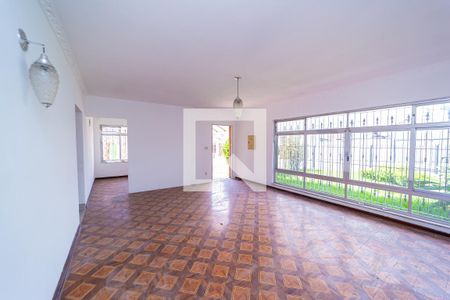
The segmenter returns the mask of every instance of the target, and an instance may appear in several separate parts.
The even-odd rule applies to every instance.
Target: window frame
[[[100,149],[101,163],[109,164],[120,163],[126,163],[128,162],[128,158],[126,159],[122,159],[122,138],[123,136],[127,137],[127,147],[128,147],[128,126],[126,125],[100,125]],[[104,160],[103,137],[104,136],[118,136],[119,138],[119,153],[120,159],[118,160]],[[118,128],[120,132],[116,133],[111,133],[103,132],[103,127],[114,128]],[[122,128],[126,128],[127,132],[123,133],[121,130]]]
[[[372,205],[355,200],[349,199],[347,194],[349,190],[348,186],[359,186],[365,188],[370,188],[408,195],[408,209],[406,212],[392,209],[389,207],[380,207],[384,211],[396,214],[403,214],[410,218],[431,223],[438,223],[440,227],[443,225],[450,230],[450,222],[416,214],[412,212],[412,197],[419,197],[430,198],[442,201],[446,201],[450,204],[450,194],[443,192],[438,192],[416,188],[414,185],[414,179],[416,143],[416,131],[422,129],[432,130],[433,129],[450,129],[450,120],[446,122],[424,123],[416,123],[416,111],[417,107],[442,103],[450,103],[450,98],[440,98],[420,101],[352,110],[297,117],[293,118],[277,119],[273,120],[273,164],[272,183],[274,186],[283,187],[310,196],[316,196],[324,200],[331,198],[354,203],[352,204],[362,205],[370,209]],[[406,166],[408,170],[408,182],[406,187],[365,181],[350,179],[350,170],[352,159],[352,143],[351,138],[353,133],[379,132],[382,131],[409,131],[409,150],[408,161]],[[309,173],[307,172],[308,164],[307,150],[308,144],[308,135],[320,133],[326,134],[339,133],[344,133],[344,149],[343,174],[342,178],[328,176]],[[353,113],[370,111],[382,109],[405,107],[406,106],[411,106],[411,120],[409,124],[349,127],[349,115]],[[296,171],[286,170],[278,168],[278,137],[291,134],[303,135],[304,139],[304,160],[303,164],[304,168],[302,171]],[[336,115],[339,114],[346,114],[346,123],[344,128],[318,129],[307,129],[308,119],[323,116]],[[307,188],[306,182],[307,178],[329,181],[345,185],[345,193],[343,197],[336,196],[331,193],[323,193],[305,189]],[[277,173],[298,176],[303,180],[302,188],[290,186],[277,182]],[[293,121],[300,120],[305,124],[302,130],[277,132],[278,122]],[[372,208],[380,209],[379,205]]]

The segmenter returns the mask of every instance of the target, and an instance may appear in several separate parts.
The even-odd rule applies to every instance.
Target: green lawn
[[[355,186],[349,186],[347,195],[348,199],[397,210],[404,211],[408,211],[408,199],[407,195],[403,194]],[[306,178],[306,187],[303,186],[303,177],[295,175],[279,173],[277,171],[275,181],[280,184],[296,188],[304,189],[311,191],[319,192],[340,197],[345,197],[345,188],[344,184],[337,183],[329,181]],[[450,206],[449,202],[433,199],[413,196],[412,201],[412,210],[413,214],[422,215],[447,221],[450,221],[449,216],[449,210]]]

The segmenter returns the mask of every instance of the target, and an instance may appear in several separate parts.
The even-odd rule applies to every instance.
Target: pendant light
[[[42,47],[42,52],[40,56],[29,68],[29,78],[33,89],[40,103],[47,108],[53,104],[56,96],[59,84],[59,77],[55,68],[48,59],[46,52],[45,44],[39,43],[28,40],[25,32],[21,29],[18,30],[19,43],[22,50],[27,51],[30,44],[38,45]]]
[[[234,78],[236,79],[237,83],[237,96],[234,101],[233,103],[233,107],[236,118],[238,119],[242,116],[243,106],[243,102],[241,98],[240,100],[239,93],[239,80],[242,78],[239,76],[235,76]]]

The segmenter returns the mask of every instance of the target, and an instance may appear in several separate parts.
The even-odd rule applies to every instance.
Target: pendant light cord
[[[235,78],[237,81],[237,98],[239,98],[239,81],[241,77],[240,76],[236,76]]]

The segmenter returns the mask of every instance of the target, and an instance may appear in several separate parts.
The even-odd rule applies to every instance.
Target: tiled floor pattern
[[[447,238],[412,229],[396,223],[275,190],[259,193],[251,192],[241,181],[227,180],[216,184],[214,192],[183,192],[181,188],[170,189],[127,195],[127,178],[96,180],[81,229],[81,233],[76,245],[74,257],[70,265],[70,274],[65,282],[62,298],[67,299],[195,299],[202,298],[245,299],[450,299],[450,242]]]

